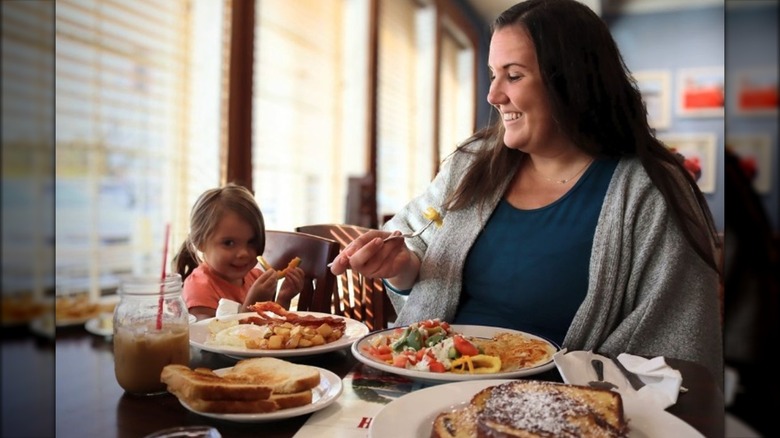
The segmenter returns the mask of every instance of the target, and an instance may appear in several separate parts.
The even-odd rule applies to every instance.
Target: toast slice
[[[265,385],[271,387],[274,395],[299,393],[317,387],[320,383],[320,374],[318,369],[309,365],[296,364],[272,357],[261,357],[241,360],[221,376],[235,381]]]
[[[312,402],[312,390],[307,390],[296,393],[288,394],[271,395],[268,399],[258,400],[207,400],[196,398],[190,398],[178,397],[196,411],[214,413],[246,414],[274,412],[283,409],[288,409],[296,407],[304,406]]]
[[[196,399],[212,401],[223,400],[267,400],[272,395],[272,386],[220,377],[211,370],[204,368],[197,368],[193,370],[186,366],[175,364],[169,364],[161,371],[161,381],[167,385],[168,391],[186,400],[192,400]]]

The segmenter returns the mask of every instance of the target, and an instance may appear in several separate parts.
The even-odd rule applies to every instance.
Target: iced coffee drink
[[[131,327],[117,329],[114,336],[115,372],[118,384],[129,393],[148,395],[165,392],[167,386],[159,380],[163,367],[169,364],[176,364],[189,365],[189,325],[170,325],[163,327],[160,331],[151,326],[144,331],[135,330]]]
[[[138,277],[129,278],[123,281],[119,289],[120,301],[115,310],[113,322],[114,330],[113,342],[114,348],[115,373],[118,384],[128,393],[140,395],[151,395],[166,392],[166,385],[160,381],[162,369],[169,364],[189,365],[190,356],[189,337],[189,314],[181,295],[181,277],[177,274],[171,274],[162,280],[158,278]]]

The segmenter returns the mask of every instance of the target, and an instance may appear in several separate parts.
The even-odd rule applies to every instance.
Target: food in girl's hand
[[[263,269],[267,271],[269,269],[271,269],[271,267],[269,263],[265,260],[263,256],[257,256],[257,259]]]
[[[327,317],[318,317],[311,315],[301,315],[288,311],[275,302],[257,302],[248,309],[257,312],[257,316],[250,316],[240,319],[224,319],[216,318],[209,323],[209,335],[205,343],[211,345],[215,345],[253,349],[262,349],[275,350],[313,347],[328,344],[341,338],[346,328],[346,323],[343,318]]]
[[[495,335],[492,339],[468,337],[454,332],[448,323],[435,319],[416,323],[372,337],[364,348],[365,353],[376,360],[401,368],[421,371],[458,373],[463,374],[484,374],[513,371],[524,368],[528,368],[548,362],[557,349],[545,341],[528,337],[518,333],[501,332]]]
[[[423,212],[423,216],[427,219],[435,222],[436,227],[441,227],[443,223],[443,219],[439,212],[433,207],[429,207]]]
[[[288,263],[287,267],[278,273],[278,278],[284,278],[289,270],[293,269],[299,266],[301,262],[301,258],[299,257],[295,257]]]
[[[284,269],[277,272],[277,277],[280,279],[285,277],[288,271],[295,268],[299,266],[301,262],[301,257],[294,257],[288,264]],[[262,256],[258,256],[257,259],[260,264],[264,270],[272,269],[270,265]]]

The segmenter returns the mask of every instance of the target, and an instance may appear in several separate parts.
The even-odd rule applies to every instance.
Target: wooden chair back
[[[301,261],[300,266],[306,274],[303,290],[298,297],[296,310],[331,313],[331,300],[332,292],[336,285],[336,278],[327,266],[339,253],[339,245],[336,241],[318,236],[303,233],[272,230],[266,230],[266,242],[263,257],[273,268],[279,270],[284,269],[293,258],[300,257]]]
[[[364,322],[371,331],[387,328],[389,322],[395,321],[396,316],[395,311],[385,291],[384,283],[378,278],[365,277],[359,273],[348,270],[339,276],[337,284],[333,291],[334,313]],[[296,231],[332,239],[338,242],[342,250],[353,240],[371,229],[369,228],[343,224],[317,224],[298,227]]]

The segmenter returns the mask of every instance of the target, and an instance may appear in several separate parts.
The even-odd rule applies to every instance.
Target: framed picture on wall
[[[769,193],[771,189],[772,175],[772,159],[771,140],[769,134],[745,134],[743,135],[728,135],[726,139],[726,147],[739,157],[740,166],[752,181],[754,189],[761,194]]]
[[[685,161],[684,165],[697,179],[698,186],[703,193],[712,193],[715,191],[716,171],[716,135],[709,133],[686,133],[684,134],[668,134],[658,135],[658,139],[664,143],[668,148],[682,155]]]
[[[740,115],[771,115],[776,116],[778,113],[778,68],[776,67],[760,68],[743,70],[735,72],[734,79],[735,94],[734,99],[736,113]]]
[[[647,110],[648,120],[651,127],[657,129],[669,129],[671,119],[670,114],[671,101],[670,97],[671,89],[671,75],[669,71],[659,70],[646,70],[642,71],[637,71],[633,73]]]
[[[677,114],[684,117],[722,117],[724,113],[725,93],[725,76],[723,67],[708,67],[704,68],[679,69],[677,80]]]

